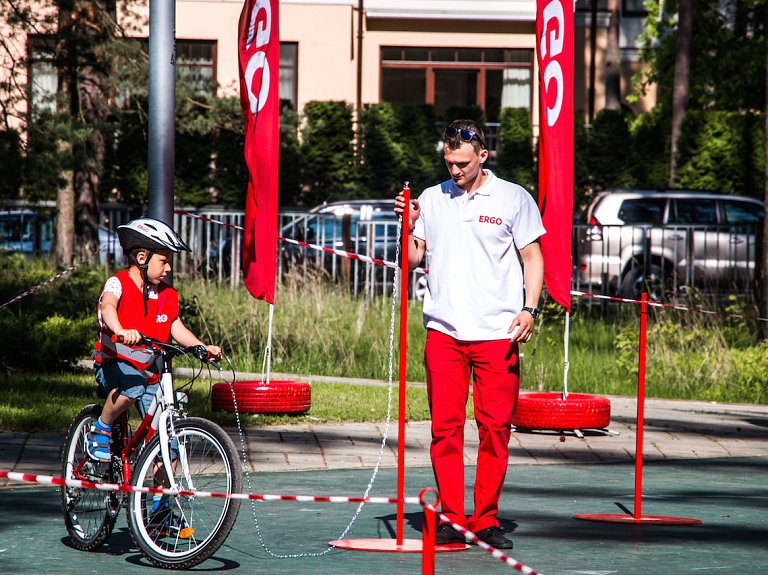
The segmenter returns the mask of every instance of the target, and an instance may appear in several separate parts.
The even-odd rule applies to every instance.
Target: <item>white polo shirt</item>
[[[481,187],[469,195],[451,180],[427,189],[419,196],[420,215],[415,224],[414,236],[426,242],[427,263],[429,271],[423,310],[425,328],[438,330],[462,341],[481,341],[509,338],[507,331],[512,321],[524,305],[522,268],[517,250],[526,246],[545,233],[537,206],[531,195],[523,187],[498,178],[488,170],[484,170],[488,177]]]

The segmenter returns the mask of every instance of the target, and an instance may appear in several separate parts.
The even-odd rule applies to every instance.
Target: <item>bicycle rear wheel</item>
[[[111,492],[76,487],[62,486],[61,491],[61,501],[65,525],[74,547],[86,551],[92,551],[103,545],[112,533],[119,509],[119,499]],[[96,462],[90,459],[85,450],[87,434],[91,426],[101,414],[103,406],[92,404],[83,408],[74,419],[67,434],[62,467],[62,477],[101,483],[114,481],[111,462]]]
[[[177,569],[191,568],[206,560],[220,548],[234,525],[241,501],[228,498],[178,496],[169,498],[164,514],[158,519],[159,513],[152,513],[153,495],[131,492],[128,497],[128,523],[134,542],[151,563],[159,567]],[[223,493],[242,493],[242,474],[237,450],[229,436],[217,425],[205,419],[188,418],[174,423],[180,453],[179,460],[175,462],[173,474],[179,490],[190,490]],[[131,482],[135,486],[157,487],[164,484],[165,473],[161,463],[160,438],[157,434],[144,449],[138,459]]]

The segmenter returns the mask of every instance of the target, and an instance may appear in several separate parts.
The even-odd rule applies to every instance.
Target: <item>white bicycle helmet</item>
[[[133,220],[117,228],[117,234],[121,245],[126,254],[135,248],[144,248],[153,252],[163,250],[167,250],[177,253],[191,250],[173,229],[160,220],[145,217]]]
[[[144,316],[148,314],[148,306],[149,290],[151,285],[148,279],[148,270],[149,262],[156,252],[165,250],[177,253],[191,250],[172,228],[163,222],[152,218],[139,218],[117,227],[117,234],[121,245],[128,260],[139,267],[143,276]],[[149,254],[144,263],[140,265],[132,251],[137,248],[147,249]]]

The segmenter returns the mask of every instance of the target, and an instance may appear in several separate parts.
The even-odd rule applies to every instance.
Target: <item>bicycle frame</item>
[[[171,356],[163,350],[158,350],[163,356],[163,371],[156,394],[138,428],[129,439],[128,411],[121,414],[115,423],[120,428],[120,439],[119,452],[124,484],[129,484],[131,477],[132,456],[136,453],[153,438],[156,433],[160,433],[160,438],[162,462],[166,469],[171,469],[172,461],[169,445],[174,433],[173,427],[175,407],[173,383],[173,378],[171,370]],[[173,473],[165,473],[170,484],[166,487],[172,489],[177,488]],[[186,467],[186,462],[182,452],[181,463],[185,476],[189,477]],[[87,461],[83,460],[74,471],[79,475],[82,467]]]

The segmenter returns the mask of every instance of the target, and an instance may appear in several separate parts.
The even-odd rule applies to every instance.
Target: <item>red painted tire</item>
[[[608,398],[594,395],[570,393],[564,401],[560,393],[528,393],[520,395],[512,421],[515,427],[525,429],[550,430],[601,429],[606,428],[610,422],[610,402]]]
[[[305,382],[282,380],[273,380],[268,383],[259,381],[239,381],[232,384],[235,394],[237,409],[241,413],[264,414],[300,414],[309,411],[311,404],[311,386]],[[217,383],[212,386],[212,411],[220,411],[235,412],[235,405],[229,383]]]

